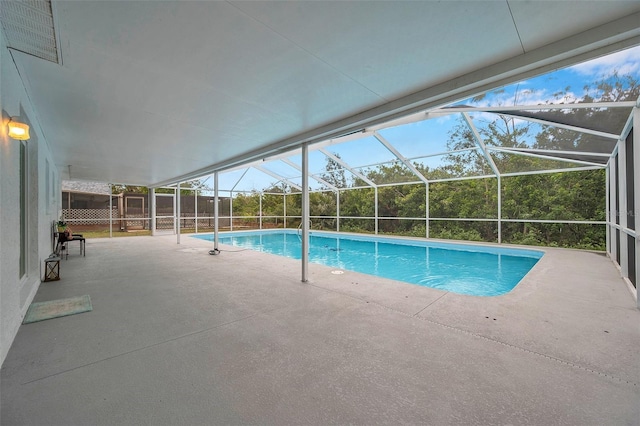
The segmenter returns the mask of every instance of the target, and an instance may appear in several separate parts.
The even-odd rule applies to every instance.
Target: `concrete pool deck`
[[[546,248],[546,255],[511,293],[495,297],[464,296],[355,273],[332,274],[332,268],[310,264],[310,283],[300,283],[300,261],[223,246],[220,256],[207,255],[212,243],[183,235],[179,246],[174,236],[89,239],[86,258],[72,254],[61,262],[61,281],[42,283],[34,302],[90,294],[94,311],[22,326],[2,367],[0,379],[0,424],[123,424],[148,425],[269,424],[581,424],[638,424],[640,420],[640,310],[612,262],[600,253]]]

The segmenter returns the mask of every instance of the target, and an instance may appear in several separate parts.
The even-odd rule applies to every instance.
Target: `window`
[[[50,168],[49,161],[45,160],[46,169],[45,172],[45,181],[46,179],[45,188],[45,211],[47,215],[50,213],[50,209],[51,201],[50,192],[49,190],[51,178],[50,177]]]
[[[20,259],[19,272],[20,278],[24,277],[27,271],[27,257],[28,253],[27,246],[27,242],[28,200],[27,196],[28,186],[28,168],[27,147],[25,142],[20,142],[20,172],[20,186],[19,190],[20,194],[20,223],[19,227],[20,231]]]

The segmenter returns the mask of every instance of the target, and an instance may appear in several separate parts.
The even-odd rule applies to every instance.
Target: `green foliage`
[[[239,193],[233,200],[233,208],[234,216],[260,216],[260,201],[259,194],[255,191],[250,194]],[[263,209],[264,211],[264,204]]]
[[[503,217],[513,219],[574,220],[605,220],[605,173],[603,169],[595,170],[506,177],[502,179],[503,205]]]
[[[364,217],[375,217],[375,208],[374,203],[375,197],[373,188],[365,188],[363,189],[356,189],[340,192],[340,206],[341,216]]]
[[[503,178],[503,217],[509,219],[565,220],[578,221],[590,220],[605,221],[605,170],[599,170],[568,172],[539,175],[528,175]],[[525,223],[503,223],[503,241],[522,244],[583,248],[603,250],[605,246],[605,226],[578,224]]]
[[[502,177],[502,219],[535,220],[590,220],[603,221],[605,217],[605,171],[597,170]],[[429,184],[430,238],[496,242],[498,235],[497,219],[498,215],[497,177],[437,182]],[[424,183],[378,187],[378,228],[380,233],[421,237],[426,235],[425,215],[426,189]],[[515,244],[566,247],[603,250],[605,242],[605,227],[600,225],[539,223],[533,222],[502,222],[502,241]],[[371,187],[340,191],[340,230],[347,232],[374,233],[376,222],[372,219],[375,215],[375,190]],[[314,229],[336,230],[337,196],[332,192],[316,192],[310,194],[310,211]],[[258,216],[260,193],[239,194],[234,200],[234,216]],[[263,216],[284,216],[283,195],[264,194],[262,200]],[[301,216],[301,194],[290,194],[285,197],[287,216]],[[299,218],[288,218],[288,227],[297,227],[300,222]],[[462,219],[466,218],[489,219],[484,221],[442,220],[447,218]],[[393,167],[377,170],[381,178],[383,171],[394,173]],[[282,220],[277,221],[272,226],[282,226]]]
[[[293,194],[286,197],[286,211],[288,216],[301,216],[302,212],[302,194]]]
[[[341,223],[340,227],[341,231],[346,232],[367,233],[371,234],[375,232],[375,225],[374,220],[370,219],[347,219],[341,218]]]
[[[484,238],[479,230],[473,228],[479,225],[478,223],[468,222],[465,223],[456,221],[446,222],[442,222],[438,221],[433,223],[430,228],[430,238],[476,241],[494,242],[496,240]]]
[[[596,250],[605,250],[605,246],[606,230],[604,226],[598,226],[582,224],[559,224],[537,223],[503,223],[502,233],[504,242],[518,244],[541,246],[573,248]]]
[[[309,194],[310,212],[310,216],[336,216],[337,212],[336,197],[335,193],[331,192],[315,192]]]
[[[599,169],[557,173],[506,175],[530,171],[546,171],[576,167],[564,161],[541,156],[517,155],[518,150],[542,149],[551,151],[611,153],[615,141],[553,126],[535,125],[528,121],[503,114],[482,114],[473,121],[479,123],[474,132],[462,118],[449,134],[448,149],[454,151],[446,155],[441,166],[432,168],[416,163],[415,168],[431,182],[428,186],[428,199],[426,185],[402,162],[389,163],[369,168],[361,172],[378,186],[377,191],[360,178],[348,177],[339,162],[329,157],[321,177],[331,187],[343,189],[339,193],[340,229],[348,232],[375,233],[376,195],[379,233],[425,237],[428,200],[429,234],[433,238],[494,242],[498,240],[498,191],[502,201],[502,241],[517,244],[552,246],[604,250],[606,235],[605,226],[576,223],[551,223],[535,221],[605,221],[605,170]],[[614,73],[611,77],[583,87],[581,96],[573,95],[576,91],[569,87],[555,94],[557,100],[580,103],[634,100],[640,96],[640,85],[636,78]],[[530,114],[550,114],[569,123],[587,123],[596,130],[609,131],[601,126],[622,128],[629,112],[622,114],[616,108],[591,108],[587,109],[569,109],[550,113],[534,112]],[[281,183],[264,191],[287,195],[284,202],[281,195],[262,194],[262,214],[279,227],[282,223],[281,216],[301,216],[301,194],[293,194],[287,185]],[[338,206],[335,192],[310,193],[310,209],[314,229],[335,229]],[[259,214],[259,193],[252,193],[234,198],[234,215],[253,216]],[[300,218],[288,218],[286,226],[295,227],[300,223]],[[502,174],[499,190],[494,167]],[[482,143],[490,150],[488,155],[478,148]],[[485,94],[474,99],[480,102]],[[475,179],[455,180],[475,176]]]
[[[263,194],[262,205],[262,214],[265,216],[284,216],[284,195],[270,194]],[[256,198],[260,195],[256,194],[252,194],[252,197]]]
[[[327,157],[326,161],[327,161],[325,168],[326,172],[320,176],[323,180],[332,185],[336,188],[346,188],[348,184],[344,169],[340,165],[337,161],[331,158]],[[337,159],[341,156],[336,155]]]

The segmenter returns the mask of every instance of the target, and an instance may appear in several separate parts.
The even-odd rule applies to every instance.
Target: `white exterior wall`
[[[36,115],[33,111],[23,84],[0,30],[0,108],[2,112],[2,126],[0,130],[0,315],[0,366],[4,360],[17,333],[23,318],[39,286],[44,273],[44,259],[48,257],[52,250],[51,224],[57,217],[61,205],[60,174],[54,163],[51,151],[39,128]],[[18,116],[30,125],[31,140],[26,141],[28,169],[27,226],[27,270],[24,277],[20,277],[20,142],[7,137],[7,123],[11,116]]]

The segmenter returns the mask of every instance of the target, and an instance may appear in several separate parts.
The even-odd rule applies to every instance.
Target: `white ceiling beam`
[[[374,137],[381,143],[395,156],[420,179],[420,180],[426,184],[430,183],[415,166],[396,149],[393,145],[377,132],[374,132]]]
[[[236,187],[244,177],[247,173],[249,171],[249,167],[247,167],[242,174],[237,180],[235,183],[232,187],[230,191],[231,192],[233,192],[234,191]]]
[[[544,174],[553,173],[571,172],[582,171],[595,170],[604,168],[604,166],[587,166],[583,167],[570,168],[554,169],[550,169],[540,170],[526,171],[510,173],[504,173],[501,177],[510,177],[526,175]]]
[[[263,167],[258,165],[251,166],[259,171],[268,175],[293,187],[297,189],[302,190],[302,187],[292,182],[286,178],[271,171]]]
[[[328,188],[337,193],[338,189],[338,188],[321,178],[313,174],[308,175],[321,184],[326,186]],[[302,172],[302,168],[288,159],[282,159],[281,161],[285,162],[285,163],[299,171]]]
[[[498,114],[510,117],[540,124],[564,129],[582,133],[590,134],[592,135],[610,139],[617,140],[619,139],[620,135],[585,128],[561,123],[556,122],[547,120],[523,116],[510,114],[506,113],[500,113]]]
[[[601,164],[582,160],[570,159],[563,157],[558,157],[550,155],[545,155],[528,152],[518,152],[510,150],[507,148],[491,147],[487,147],[488,151],[502,152],[511,154],[524,156],[542,159],[558,161],[568,163],[592,166],[599,168],[604,168],[606,164]]]
[[[366,183],[370,186],[375,188],[377,185],[363,174],[360,172],[354,169],[343,160],[329,151],[325,149],[318,150],[334,161],[354,175]]]
[[[471,131],[474,137],[476,144],[480,149],[483,155],[493,171],[497,176],[500,176],[500,172],[496,164],[487,151],[487,147],[483,139],[477,130],[471,118],[468,113],[461,113],[467,125]]]
[[[513,147],[488,147],[488,149],[498,149],[512,151],[525,151],[525,152],[533,150],[539,153],[554,153],[571,155],[572,154],[581,155],[585,155],[597,157],[609,158],[611,154],[607,153],[601,153],[582,151],[557,150],[543,149],[525,148]]]
[[[446,114],[466,112],[499,112],[510,111],[533,110],[553,110],[576,109],[594,108],[598,109],[605,108],[631,108],[635,106],[636,101],[622,101],[620,102],[581,103],[561,104],[547,104],[525,105],[503,106],[479,106],[475,107],[469,106],[455,106],[430,110],[429,113],[435,114],[440,113]]]

